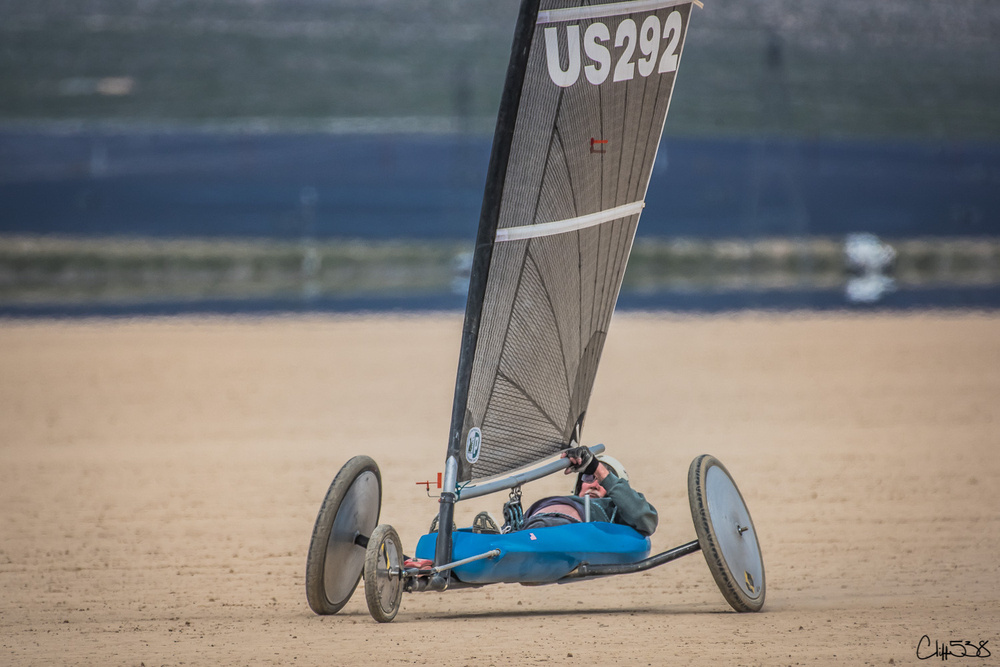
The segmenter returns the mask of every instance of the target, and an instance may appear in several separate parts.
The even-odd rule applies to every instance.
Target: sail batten
[[[504,229],[497,230],[496,241],[500,242],[527,239],[560,234],[617,220],[640,213],[646,204],[642,201],[637,201],[610,209],[568,219]]]
[[[692,1],[643,0],[579,6],[580,0],[523,0],[500,112],[474,259],[448,454],[457,458],[460,483],[500,475],[552,456],[580,437],[598,367],[641,214],[687,30]]]
[[[648,11],[681,5],[690,5],[692,0],[634,0],[630,2],[620,2],[540,11],[537,20],[538,25],[584,19],[606,18],[644,11]]]

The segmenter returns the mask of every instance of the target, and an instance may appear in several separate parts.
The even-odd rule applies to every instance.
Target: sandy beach
[[[534,587],[500,585],[479,589],[405,595],[395,623],[379,625],[369,617],[361,588],[337,616],[316,617],[305,603],[304,572],[310,533],[323,495],[340,466],[355,454],[369,454],[380,464],[384,486],[381,522],[394,525],[410,554],[438,506],[415,482],[434,478],[443,465],[461,327],[460,314],[270,318],[160,318],[129,320],[4,321],[0,327],[0,665],[440,664],[480,666],[518,664],[916,665],[940,643],[967,642],[981,653],[972,664],[1000,664],[1000,316],[978,314],[745,314],[726,316],[615,316],[583,433],[585,444],[605,443],[660,512],[654,552],[695,539],[685,488],[688,463],[700,453],[714,454],[732,471],[752,512],[765,558],[768,601],[760,614],[735,614],[721,596],[700,553],[644,573],[569,585]],[[498,513],[505,497],[493,496],[458,505],[460,524],[484,508]],[[524,488],[526,500],[568,489],[560,475]]]

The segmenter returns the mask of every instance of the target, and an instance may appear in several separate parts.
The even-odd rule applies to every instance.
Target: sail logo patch
[[[573,86],[579,79],[582,71],[591,85],[602,85],[610,76],[613,82],[633,80],[637,72],[642,77],[649,77],[654,71],[658,74],[676,72],[679,61],[679,51],[683,20],[680,12],[672,11],[662,23],[657,15],[648,15],[639,27],[632,18],[626,18],[619,23],[615,31],[613,46],[611,32],[607,25],[599,21],[592,22],[585,30],[581,39],[580,24],[544,28],[547,67],[551,79],[558,87]],[[562,58],[562,44],[565,44],[567,59]],[[584,66],[581,53],[581,43],[583,55],[588,59]],[[567,62],[564,70],[562,62]]]
[[[467,437],[465,454],[468,462],[473,464],[477,462],[479,458],[481,450],[482,436],[480,429],[474,426],[469,432]]]

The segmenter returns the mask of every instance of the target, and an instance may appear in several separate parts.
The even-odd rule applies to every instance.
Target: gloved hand
[[[565,470],[565,474],[575,473],[594,474],[600,462],[592,453],[588,447],[582,446],[564,450],[561,456],[570,460],[572,465]]]

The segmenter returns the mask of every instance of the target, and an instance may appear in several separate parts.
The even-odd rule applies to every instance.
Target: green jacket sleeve
[[[656,509],[645,499],[644,495],[632,489],[628,482],[617,477],[613,473],[609,473],[601,483],[607,492],[607,497],[613,503],[615,511],[614,522],[628,525],[634,528],[639,532],[646,536],[652,535],[658,525],[658,515]]]

